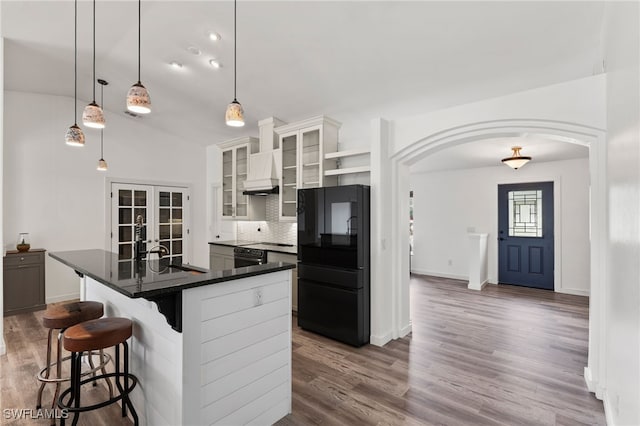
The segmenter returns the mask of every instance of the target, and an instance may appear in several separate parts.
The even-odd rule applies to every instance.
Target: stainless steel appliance
[[[267,250],[243,247],[234,247],[234,268],[258,265],[266,263],[267,259]]]
[[[370,187],[363,185],[298,189],[298,326],[355,346],[360,346],[369,342],[370,328],[370,215],[369,208]]]

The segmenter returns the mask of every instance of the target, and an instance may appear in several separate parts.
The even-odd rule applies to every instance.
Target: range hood
[[[276,174],[273,151],[268,151],[251,154],[249,158],[249,170],[247,179],[244,183],[244,195],[266,195],[278,193],[278,178]]]
[[[279,178],[277,174],[278,169],[275,162],[274,147],[277,146],[277,135],[275,135],[273,129],[277,126],[284,124],[281,120],[273,117],[259,121],[260,135],[260,152],[249,155],[249,167],[247,179],[244,183],[243,195],[253,195],[264,196],[279,193]]]

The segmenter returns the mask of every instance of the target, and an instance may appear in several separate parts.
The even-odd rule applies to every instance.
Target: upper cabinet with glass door
[[[297,217],[296,209],[297,199],[297,189],[337,185],[337,176],[325,176],[325,170],[336,169],[336,159],[325,159],[325,153],[337,152],[338,134],[341,123],[324,116],[320,116],[306,120],[281,126],[273,129],[279,135],[281,160],[279,208],[279,217],[281,221],[295,221]]]
[[[265,199],[259,199],[243,194],[244,189],[244,183],[247,179],[249,170],[249,158],[251,154],[259,152],[259,143],[257,138],[249,137],[242,137],[218,144],[222,152],[222,201],[221,205],[222,209],[221,215],[223,219],[242,220],[265,220]]]

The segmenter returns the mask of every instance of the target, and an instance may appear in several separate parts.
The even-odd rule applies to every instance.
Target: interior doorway
[[[530,183],[508,184],[498,185],[498,283],[503,284],[509,284],[550,290],[554,290],[554,192],[553,182],[534,182]]]

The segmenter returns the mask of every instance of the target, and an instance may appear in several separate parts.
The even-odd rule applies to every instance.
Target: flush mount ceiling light
[[[213,41],[217,41],[221,40],[221,36],[217,33],[213,32],[209,32],[209,39]]]
[[[104,129],[101,129],[100,132],[101,154],[100,158],[98,162],[97,169],[99,171],[107,171],[108,168],[107,163],[104,159],[103,152],[103,137]],[[104,86],[108,84],[108,82],[102,79],[98,79],[98,82],[101,86],[101,104],[105,105],[104,104],[103,99],[103,92]]]
[[[74,124],[67,129],[65,136],[65,141],[67,145],[74,146],[84,146],[85,142],[85,135],[77,124],[77,0],[75,0],[74,5],[74,77]]]
[[[176,61],[171,61],[170,64],[173,68],[177,69],[181,69],[183,68],[183,64]]]
[[[86,106],[83,112],[83,124],[88,127],[93,128],[101,129],[105,127],[105,120],[102,108],[95,102],[95,82],[96,82],[95,65],[95,0],[93,0],[93,77],[92,81],[93,89],[93,100],[90,104]]]
[[[526,156],[522,156],[520,153],[521,147],[515,146],[511,148],[512,150],[512,156],[502,159],[501,161],[508,166],[516,170],[524,165],[530,161],[533,157]]]
[[[141,114],[147,114],[151,112],[151,105],[149,93],[141,82],[140,72],[141,64],[141,18],[141,0],[139,0],[138,21],[138,81],[129,89],[126,101],[127,109],[133,112]]]
[[[209,59],[209,63],[212,67],[217,69],[221,68],[221,63],[215,59],[211,59],[210,61]]]
[[[237,8],[237,1],[234,0],[234,99],[227,107],[225,115],[225,120],[227,125],[233,127],[240,127],[244,126],[244,112],[241,104],[237,100],[236,92],[237,84]]]

